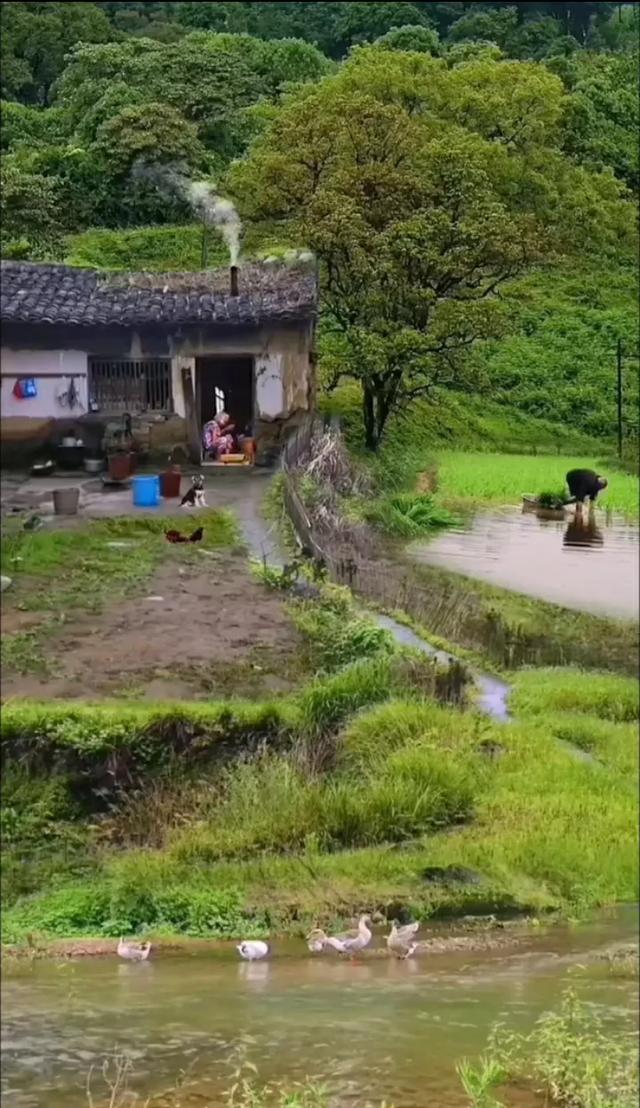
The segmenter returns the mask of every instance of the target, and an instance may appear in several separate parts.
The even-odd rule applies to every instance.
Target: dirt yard
[[[242,695],[267,695],[291,689],[301,673],[301,641],[279,597],[252,579],[243,556],[222,555],[204,560],[202,567],[186,565],[165,565],[152,576],[143,595],[118,601],[98,613],[70,612],[61,628],[45,636],[43,653],[50,673],[45,675],[5,673],[2,682],[3,697],[94,698],[113,695],[157,700]],[[3,621],[5,634],[37,626],[38,616],[31,612],[9,611]]]

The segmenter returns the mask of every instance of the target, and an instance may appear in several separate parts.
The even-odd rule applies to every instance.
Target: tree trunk
[[[363,382],[363,418],[365,433],[365,444],[368,450],[376,451],[378,442],[376,431],[375,404],[373,388],[370,383]]]
[[[370,381],[364,381],[363,386],[363,417],[365,432],[365,443],[368,450],[377,451],[392,407],[392,400],[387,394],[383,385]]]

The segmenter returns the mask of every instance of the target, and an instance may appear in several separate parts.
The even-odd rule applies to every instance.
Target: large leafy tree
[[[195,34],[174,44],[164,45],[145,39],[130,39],[123,43],[79,48],[72,56],[59,85],[59,102],[66,110],[73,125],[78,126],[101,98],[110,92],[113,83],[126,86],[135,100],[143,99],[148,103],[164,103],[181,112],[185,119],[196,125],[201,139],[220,152],[233,151],[236,113],[260,97],[264,90],[264,82],[244,57],[216,41],[216,36]]]
[[[22,168],[12,159],[3,157],[0,172],[0,241],[4,256],[29,257],[36,253],[41,253],[59,242],[64,228],[61,212],[59,181],[54,177],[32,172]]]
[[[164,103],[180,112],[186,120],[197,127],[199,137],[207,147],[225,157],[239,152],[243,134],[241,120],[244,109],[266,96],[274,96],[288,83],[317,79],[331,67],[329,61],[308,43],[289,40],[268,43],[243,35],[193,32],[178,42],[167,45],[136,38],[100,46],[80,47],[72,55],[58,88],[58,101],[67,114],[71,126],[83,141],[94,136],[97,126],[106,123],[112,110],[120,111],[129,104]]]
[[[391,413],[419,395],[436,397],[440,388],[466,387],[463,355],[479,339],[498,334],[502,326],[502,308],[497,294],[502,284],[534,263],[573,249],[587,236],[598,236],[603,247],[626,229],[626,212],[613,177],[596,177],[572,165],[558,148],[564,91],[560,80],[538,65],[484,60],[453,68],[423,54],[406,54],[362,47],[337,74],[288,98],[253,146],[247,159],[232,170],[229,180],[247,213],[290,220],[321,261],[326,319],[334,334],[330,367],[336,380],[345,375],[361,381],[366,443],[375,450]]]
[[[625,182],[635,189],[640,185],[638,135],[640,127],[640,114],[637,90],[637,56],[632,52],[619,54],[603,54],[581,53],[558,67],[556,58],[549,62],[550,68],[559,68],[571,93],[565,100],[563,124],[563,142],[565,150],[582,163],[598,169],[609,166]]]
[[[93,3],[60,3],[51,1],[44,3],[3,2],[0,7],[2,94],[6,99],[17,99],[27,103],[46,105],[50,103],[54,84],[64,67],[65,56],[71,47],[78,43],[106,42],[113,37],[112,27],[106,15]]]

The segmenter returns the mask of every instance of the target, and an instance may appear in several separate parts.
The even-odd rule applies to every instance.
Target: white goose
[[[414,940],[420,926],[419,922],[415,922],[410,924],[399,927],[397,921],[392,921],[392,928],[387,938],[387,947],[390,953],[399,958],[405,959],[411,956],[417,948],[417,944]]]
[[[151,942],[139,943],[125,942],[122,936],[118,942],[117,951],[118,956],[129,961],[144,961],[148,959],[151,951]]]
[[[318,953],[328,947],[339,953],[353,955],[366,947],[371,941],[372,933],[368,926],[371,921],[369,916],[363,915],[359,919],[358,928],[335,936],[328,936],[320,929],[314,929],[307,938],[309,949],[313,952]]]
[[[243,959],[251,962],[259,960],[267,956],[270,951],[269,945],[263,941],[255,940],[253,941],[244,941],[237,945],[236,949]]]

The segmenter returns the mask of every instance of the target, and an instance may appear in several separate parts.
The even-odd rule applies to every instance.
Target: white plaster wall
[[[182,356],[172,358],[171,368],[173,404],[174,414],[182,418],[186,418],[186,411],[184,397],[182,377],[182,371],[183,367],[189,367],[191,374],[193,384],[194,394],[195,396],[195,358]]]
[[[264,419],[273,419],[286,415],[283,376],[283,356],[279,353],[263,354],[255,360],[255,392],[257,416]]]
[[[2,348],[0,365],[2,374],[0,403],[2,417],[61,418],[72,418],[86,412],[88,403],[87,390],[87,352],[75,350],[31,351]],[[70,382],[69,377],[49,376],[53,374],[81,374],[74,379],[80,403],[72,410],[60,404],[56,398],[68,389]],[[35,377],[38,395],[28,399],[18,399],[13,394],[14,385],[18,377]]]

